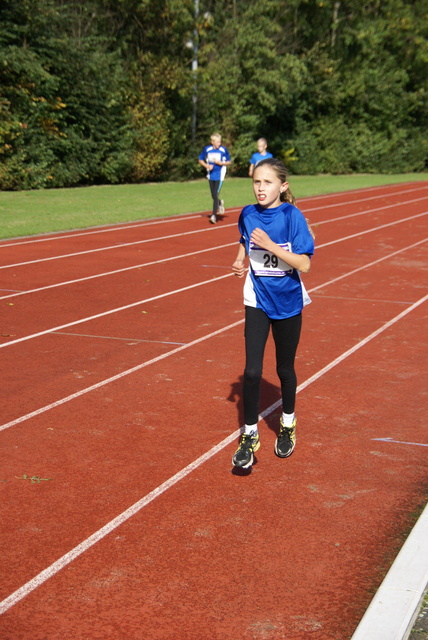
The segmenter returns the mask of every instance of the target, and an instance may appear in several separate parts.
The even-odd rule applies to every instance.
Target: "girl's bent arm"
[[[238,254],[232,266],[233,273],[240,278],[244,276],[245,272],[245,268],[244,261],[246,255],[245,244],[239,244]]]
[[[268,234],[259,228],[253,230],[251,237],[251,241],[275,255],[293,268],[303,273],[308,273],[310,269],[311,263],[309,256],[306,254],[298,254],[287,251],[271,240]]]

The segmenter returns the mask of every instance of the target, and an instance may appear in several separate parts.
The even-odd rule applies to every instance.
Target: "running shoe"
[[[209,219],[212,224],[215,224],[217,221],[217,216],[213,213],[210,217]]]
[[[225,211],[224,204],[224,200],[220,200],[219,203],[219,209],[218,214],[222,216],[224,215]]]
[[[296,434],[295,434],[297,419],[294,419],[291,427],[284,426],[281,416],[280,422],[281,428],[276,441],[275,446],[275,451],[276,455],[282,458],[287,458],[292,454],[295,447],[296,439]]]
[[[232,462],[235,467],[239,467],[245,469],[249,468],[253,464],[254,458],[253,454],[260,448],[260,438],[258,432],[249,434],[243,434],[239,445],[233,457]]]

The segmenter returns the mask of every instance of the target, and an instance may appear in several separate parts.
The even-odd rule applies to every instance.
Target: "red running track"
[[[230,210],[215,228],[201,214],[111,227],[0,242],[1,364],[3,371],[1,426],[2,562],[0,637],[4,640],[227,640],[231,639],[344,640],[349,639],[426,501],[427,445],[425,364],[428,356],[424,333],[427,311],[426,258],[428,183],[413,183],[303,199],[298,204],[315,227],[317,248],[311,271],[304,280],[314,302],[304,310],[304,329],[297,360],[299,384],[297,448],[291,459],[280,460],[272,453],[279,419],[279,391],[271,343],[267,350],[261,402],[261,447],[250,475],[233,474],[231,462],[242,420],[240,388],[243,364],[242,280],[232,277],[230,266],[236,254],[238,209]]]

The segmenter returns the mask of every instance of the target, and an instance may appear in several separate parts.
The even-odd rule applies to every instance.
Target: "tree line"
[[[62,187],[91,184],[190,179],[202,175],[196,157],[213,131],[219,131],[232,154],[231,174],[245,176],[258,136],[269,140],[269,150],[297,174],[371,172],[395,173],[427,170],[428,149],[427,122],[428,0],[159,0],[0,0],[0,189],[7,190]]]

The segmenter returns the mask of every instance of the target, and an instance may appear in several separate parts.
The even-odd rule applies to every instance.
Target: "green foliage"
[[[377,173],[380,165],[384,173],[393,173],[399,171],[413,172],[424,171],[428,150],[428,142],[420,139],[416,130],[409,135],[409,129],[394,129],[390,136],[363,123],[350,127],[342,118],[324,118],[319,122],[318,126],[306,129],[302,126],[300,135],[295,140],[297,160],[288,166],[293,173],[314,175],[320,173],[344,174],[353,173]]]
[[[227,144],[233,148],[233,160],[232,173],[247,173],[249,157],[254,150],[255,138],[265,134],[266,121],[275,114],[279,104],[284,108],[289,108],[298,93],[305,75],[305,69],[299,59],[285,52],[283,56],[278,56],[277,42],[281,39],[280,25],[275,22],[275,17],[280,11],[282,3],[278,0],[257,0],[247,3],[238,3],[237,13],[229,17],[221,2],[213,17],[212,30],[202,39],[200,53],[202,69],[199,75],[199,109],[200,131],[206,139],[212,129],[220,129]]]
[[[164,103],[157,92],[147,93],[141,93],[137,98],[132,110],[135,135],[135,142],[131,169],[128,175],[131,180],[139,182],[157,178],[166,160],[169,148],[168,137],[168,114]]]
[[[14,3],[7,15],[10,19],[9,27],[2,39],[2,64],[0,68],[2,92],[2,105],[8,125],[0,130],[0,148],[6,150],[0,175],[2,189],[54,187],[86,183],[120,181],[130,169],[130,150],[134,136],[131,126],[131,115],[126,99],[126,85],[123,79],[121,60],[117,54],[102,51],[101,40],[82,34],[78,27],[83,18],[78,12],[70,22],[70,5],[54,7],[54,3],[45,1],[42,9],[27,2]]]
[[[228,174],[245,176],[258,136],[267,137],[271,153],[285,160],[293,173],[422,171],[427,167],[428,58],[426,1],[370,0],[362,4],[352,0],[224,0],[199,0],[197,14],[194,0],[30,0],[2,0],[0,8],[0,188],[9,190],[189,178],[202,175],[196,157],[214,129],[221,132],[234,160]]]

